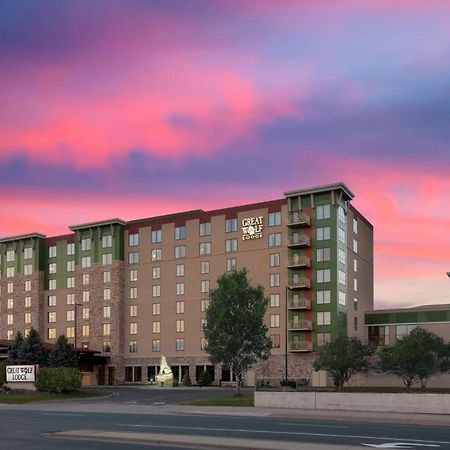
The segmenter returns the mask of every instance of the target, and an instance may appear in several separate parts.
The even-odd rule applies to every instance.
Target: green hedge
[[[82,376],[80,371],[76,368],[59,367],[55,368],[40,368],[36,382],[36,386],[39,391],[45,392],[56,393],[69,392],[77,390],[81,385]]]

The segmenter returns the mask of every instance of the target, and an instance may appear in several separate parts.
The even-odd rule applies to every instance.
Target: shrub
[[[297,384],[296,380],[288,379],[290,380],[284,380],[284,379],[280,381],[280,385],[284,387],[286,386],[292,389],[296,389],[297,385]]]
[[[46,392],[55,393],[70,392],[78,389],[81,385],[81,381],[82,377],[81,373],[78,369],[74,368],[61,367],[55,368],[44,368],[39,369],[36,386],[39,391]]]
[[[3,386],[6,381],[6,361],[2,361],[1,363],[0,361],[0,387]]]
[[[212,378],[208,371],[204,370],[201,374],[200,376],[199,383],[200,386],[208,386],[212,384]]]
[[[192,384],[192,383],[191,379],[189,375],[189,371],[185,371],[184,376],[183,374],[182,382],[181,382],[183,386],[191,386]]]

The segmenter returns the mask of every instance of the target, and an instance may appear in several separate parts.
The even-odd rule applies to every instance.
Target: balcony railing
[[[293,234],[290,239],[288,245],[288,247],[299,247],[310,246],[310,237],[305,234]]]
[[[288,287],[291,289],[305,289],[310,288],[311,284],[311,282],[309,278],[303,277],[299,277],[297,278],[293,278],[288,281]]]
[[[310,216],[306,214],[303,212],[298,211],[294,211],[294,212],[289,213],[288,224],[288,226],[295,227],[305,226],[309,226],[310,224]]]
[[[307,298],[295,297],[288,299],[288,309],[311,309],[311,300]]]
[[[305,352],[312,351],[312,343],[307,341],[295,341],[297,342],[292,342],[288,343],[288,350],[292,352]]]
[[[288,328],[291,330],[312,330],[312,321],[310,320],[290,320],[288,323]]]
[[[294,256],[289,260],[289,264],[288,267],[291,268],[295,268],[310,267],[311,262],[309,257],[304,256]]]

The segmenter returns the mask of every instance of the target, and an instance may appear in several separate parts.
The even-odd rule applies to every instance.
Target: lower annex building
[[[203,334],[209,290],[215,287],[217,278],[225,272],[245,267],[252,283],[262,285],[269,300],[266,322],[273,347],[271,357],[248,372],[246,382],[251,385],[256,377],[283,379],[286,369],[288,378],[310,377],[314,350],[341,332],[365,339],[364,311],[373,310],[373,227],[351,204],[354,194],[342,183],[285,192],[282,199],[209,211],[197,210],[130,221],[115,219],[70,226],[70,234],[51,237],[35,232],[29,234],[0,239],[0,339],[12,340],[16,331],[26,333],[33,326],[48,343],[54,342],[63,333],[78,348],[81,368],[88,376],[84,382],[105,384],[154,380],[162,354],[166,356],[177,381],[187,369],[194,381],[206,367],[216,383],[232,381],[232,374],[227,367],[212,366],[204,349],[206,343]]]

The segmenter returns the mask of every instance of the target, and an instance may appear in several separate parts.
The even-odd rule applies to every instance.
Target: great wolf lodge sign
[[[6,366],[6,382],[35,382],[35,377],[36,371],[34,365],[24,365],[20,366],[16,365],[14,366]]]
[[[262,238],[263,222],[263,215],[258,217],[254,217],[246,218],[242,219],[242,240],[246,240]]]

